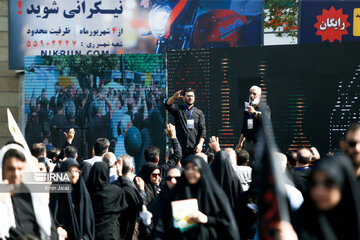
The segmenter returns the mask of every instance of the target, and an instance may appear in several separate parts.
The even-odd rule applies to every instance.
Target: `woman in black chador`
[[[142,178],[145,183],[146,202],[145,205],[149,205],[157,196],[160,190],[159,186],[160,180],[160,167],[154,163],[150,162],[144,165],[141,169],[139,175]]]
[[[240,206],[240,201],[242,193],[242,189],[240,181],[235,172],[232,165],[231,166],[230,158],[229,154],[225,151],[218,151],[215,155],[214,161],[212,163],[210,167],[215,178],[227,196],[228,198],[239,227],[240,228],[239,224],[241,219]]]
[[[90,197],[80,172],[80,166],[76,160],[72,159],[69,159],[62,163],[61,168],[61,172],[69,172],[72,189],[71,193],[52,193],[50,196],[50,208],[54,217],[55,222],[59,232],[60,227],[67,232],[67,239],[81,240],[79,239],[90,240],[95,238],[95,221]]]
[[[353,169],[348,159],[340,154],[336,156],[320,160],[314,164],[313,170],[310,176],[310,188],[302,206],[296,214],[293,223],[296,232],[300,240],[328,240],[343,239],[349,240],[360,239],[360,195],[359,188],[356,182]]]
[[[95,219],[95,239],[104,240],[120,239],[120,228],[119,219],[122,212],[127,209],[128,205],[126,201],[126,196],[124,190],[120,187],[114,184],[109,184],[109,165],[104,162],[96,162],[93,166],[90,172],[87,184],[89,191],[92,203]]]
[[[155,239],[234,239],[238,240],[240,238],[236,222],[233,214],[232,209],[227,197],[215,179],[210,169],[207,165],[204,160],[191,154],[185,161],[185,172],[177,184],[169,193],[162,210],[160,219],[155,227]],[[174,220],[172,216],[171,202],[179,200],[192,199],[197,198],[199,211],[193,213],[190,218],[192,222],[196,223],[196,226],[184,232],[180,232],[173,224]]]

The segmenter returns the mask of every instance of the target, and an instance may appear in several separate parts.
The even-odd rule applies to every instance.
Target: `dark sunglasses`
[[[353,140],[348,140],[346,141],[348,145],[348,146],[353,148],[356,147],[356,146],[358,142]]]
[[[164,179],[167,181],[171,181],[174,177],[176,181],[179,181],[180,177],[168,176]]]
[[[152,173],[154,174],[150,174],[155,177],[156,176],[160,176],[160,173]]]
[[[334,187],[335,185],[336,187],[336,183],[333,179],[329,178],[328,178],[324,181],[316,181],[312,180],[310,183],[312,188],[314,188],[318,186],[319,185],[323,185],[324,187],[329,189]]]

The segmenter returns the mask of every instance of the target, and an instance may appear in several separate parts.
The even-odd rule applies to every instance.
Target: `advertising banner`
[[[331,0],[333,1],[325,0],[302,0],[301,5],[299,41],[301,43],[339,42],[360,41],[360,1],[350,0]]]
[[[53,56],[60,55],[82,55],[150,53],[161,53],[171,49],[253,46],[262,44],[262,16],[263,0],[231,0],[221,1],[207,0],[203,1],[195,0],[125,0],[121,1],[117,0],[100,1],[96,0],[64,0],[60,1],[48,0],[35,0],[17,1],[9,1],[10,30],[9,35],[10,51],[9,64],[11,69],[23,69],[24,65],[23,60],[24,56],[29,55]]]

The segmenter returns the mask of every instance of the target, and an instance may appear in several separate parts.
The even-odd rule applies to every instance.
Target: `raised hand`
[[[137,186],[139,189],[144,191],[145,187],[145,184],[142,178],[138,177],[135,177],[135,181]]]
[[[75,134],[75,130],[72,128],[70,129],[69,129],[68,133],[64,132],[64,134],[68,143],[71,144],[74,138]]]
[[[221,151],[220,145],[219,142],[219,138],[214,136],[213,135],[210,139],[209,147],[216,152]]]
[[[182,98],[181,94],[182,90],[177,91],[176,93],[174,93],[173,97],[177,100],[180,98]]]
[[[166,135],[170,137],[171,139],[175,139],[176,137],[176,130],[175,126],[171,124],[167,124],[166,128],[167,127],[165,130],[164,129]]]

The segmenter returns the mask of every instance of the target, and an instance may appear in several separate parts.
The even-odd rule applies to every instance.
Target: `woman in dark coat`
[[[239,229],[240,228],[239,224],[241,219],[240,206],[240,202],[242,191],[241,183],[234,170],[232,164],[231,166],[230,158],[229,154],[225,151],[219,151],[215,153],[214,160],[210,167],[215,178],[227,196],[238,224]]]
[[[171,189],[175,186],[176,186],[177,182],[180,178],[182,174],[181,174],[183,170],[181,168],[177,167],[171,167],[167,172],[166,174],[165,183],[161,190],[160,194],[156,197],[148,207],[148,210],[153,214],[152,221],[155,225],[160,217],[160,213],[159,209],[161,209]]]
[[[95,217],[95,239],[106,240],[104,239],[113,240],[120,239],[120,225],[118,220],[122,212],[127,209],[126,195],[122,188],[114,184],[109,184],[109,166],[104,162],[96,162],[91,169],[88,180],[87,184],[92,202],[93,209]]]
[[[73,159],[67,159],[61,166],[61,172],[71,172],[70,178],[72,189],[72,193],[51,193],[50,198],[50,206],[57,228],[62,227],[67,233],[67,239],[81,240],[79,239],[90,240],[95,238],[95,221],[90,197],[80,172],[80,167],[77,161]]]
[[[323,159],[315,163],[310,178],[310,186],[309,191],[302,205],[296,214],[293,223],[296,232],[300,240],[324,240],[347,239],[347,240],[360,239],[360,192],[354,175],[354,171],[348,159],[342,155],[335,155],[334,157]]]
[[[153,238],[154,226],[156,226],[161,216],[161,212],[160,209],[162,209],[170,191],[177,183],[178,179],[180,179],[181,175],[182,169],[178,167],[171,167],[167,172],[166,174],[165,183],[161,190],[160,194],[154,199],[148,207],[148,209],[152,214],[152,220],[151,225],[147,227],[146,231],[147,233],[146,237],[151,239]]]
[[[173,189],[169,193],[168,197],[165,202],[161,213],[161,217],[155,227],[155,239],[240,239],[238,230],[231,206],[225,194],[215,179],[210,169],[203,159],[190,154],[185,161],[185,173]],[[174,220],[172,215],[171,202],[174,201],[189,199],[194,199],[195,197],[198,202],[198,211],[193,213],[190,218],[196,225],[187,231],[183,232],[173,226]]]
[[[139,175],[143,180],[145,183],[146,202],[145,205],[148,205],[153,201],[160,191],[159,187],[160,179],[160,167],[154,163],[150,162],[144,165],[141,169]]]

